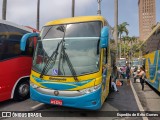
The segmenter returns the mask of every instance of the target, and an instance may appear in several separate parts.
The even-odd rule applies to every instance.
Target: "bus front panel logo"
[[[54,75],[58,75],[58,70],[57,69],[53,69],[52,74]]]
[[[54,95],[57,96],[59,95],[59,92],[58,91],[54,91]]]

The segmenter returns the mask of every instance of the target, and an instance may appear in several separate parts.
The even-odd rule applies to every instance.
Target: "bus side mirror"
[[[28,33],[22,36],[24,37],[21,38],[20,45],[20,49],[21,51],[25,51],[26,45],[27,40],[30,38],[35,37],[39,37],[39,34],[37,33]]]
[[[100,44],[101,49],[102,48],[106,48],[108,46],[109,32],[109,27],[105,26],[104,26],[101,31]]]

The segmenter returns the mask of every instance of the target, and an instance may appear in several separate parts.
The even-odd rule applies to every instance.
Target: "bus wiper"
[[[44,39],[49,32],[52,28],[54,26],[50,27],[46,33],[43,37],[42,39]]]
[[[63,40],[64,40],[64,36],[63,35],[63,39],[59,42],[55,51],[54,50],[51,56],[48,60],[41,73],[40,78],[42,78],[46,71],[47,71],[50,69],[47,70],[47,68],[49,68],[48,66],[49,66],[52,59],[53,63],[52,65],[54,65],[56,61],[58,53],[59,47]],[[64,28],[64,26],[60,26],[56,28],[58,29],[57,30],[64,32],[65,35]],[[48,29],[48,30],[44,36],[43,39],[44,39],[53,26],[52,27]]]
[[[46,63],[46,64],[43,69],[40,75],[40,78],[42,78],[45,72],[48,71],[47,69],[50,64],[50,63],[52,59],[53,63],[52,65],[54,65],[57,58],[59,47],[62,42],[62,39],[58,44],[56,49],[57,50],[53,51],[52,55],[51,55]]]
[[[64,33],[62,41],[62,45],[60,53],[59,61],[58,68],[58,75],[61,75],[62,73],[60,69],[61,59],[62,61],[62,69],[63,67],[63,63],[66,59],[66,61],[73,76],[76,82],[77,81],[78,81],[77,75],[75,70],[69,58],[67,53],[65,51],[65,42],[64,44],[65,40],[64,41],[65,36],[66,28],[63,26],[62,26],[57,29],[63,32],[64,32]],[[63,71],[64,73],[64,70]]]
[[[61,47],[60,58],[59,57],[58,74],[61,74],[62,73],[60,69],[60,64],[62,59],[62,62],[64,62],[66,60],[67,64],[68,64],[70,70],[76,82],[77,81],[77,82],[80,81],[78,80],[76,72],[68,56],[68,55],[65,50],[64,40],[62,41],[62,48]],[[63,67],[63,65],[62,66]],[[62,63],[63,64],[63,63]]]

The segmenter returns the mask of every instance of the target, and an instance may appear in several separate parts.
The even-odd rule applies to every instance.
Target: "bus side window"
[[[3,54],[3,59],[7,59],[19,56],[21,53],[20,49],[19,48],[19,39],[18,41],[19,37],[22,37],[20,35],[14,34],[10,32],[10,34],[9,32],[6,38],[6,40],[4,40],[4,45],[3,43],[4,46],[3,51],[4,49]]]
[[[1,35],[0,38],[0,60],[4,60],[3,59],[5,55],[6,54],[4,54],[7,49],[7,45],[8,47],[7,42],[5,36]]]

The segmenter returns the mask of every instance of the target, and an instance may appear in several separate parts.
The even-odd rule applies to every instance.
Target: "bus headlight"
[[[35,84],[31,82],[30,81],[30,86],[35,89],[39,87]]]
[[[93,92],[97,90],[101,87],[101,84],[99,84],[99,85],[88,88],[80,90],[79,91],[84,94],[87,94]]]

